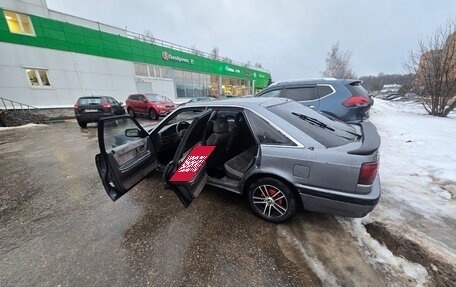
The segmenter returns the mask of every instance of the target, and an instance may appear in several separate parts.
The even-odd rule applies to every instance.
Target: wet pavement
[[[7,286],[102,286],[161,285],[171,286],[194,285],[319,285],[319,280],[306,264],[295,264],[286,258],[278,244],[276,226],[263,221],[254,216],[241,196],[210,188],[206,188],[200,197],[188,209],[184,208],[171,191],[165,191],[159,174],[152,174],[116,203],[112,202],[104,191],[95,168],[94,157],[98,150],[96,128],[80,129],[74,121],[53,125],[0,131],[0,286]]]
[[[372,239],[360,220],[299,211],[291,221],[280,225],[268,223],[254,216],[242,196],[207,186],[198,199],[186,210],[173,192],[164,190],[160,174],[154,173],[117,201],[113,203],[104,191],[95,166],[94,157],[98,150],[96,124],[81,130],[74,120],[64,123],[0,131],[0,286],[215,286],[432,286],[423,267],[395,256],[384,246]],[[142,124],[147,125],[154,122],[141,119]],[[378,206],[383,206],[383,198]]]

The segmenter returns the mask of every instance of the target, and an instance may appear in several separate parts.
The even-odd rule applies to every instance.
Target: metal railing
[[[257,66],[246,63],[235,61],[227,57],[223,57],[218,55],[201,51],[195,48],[191,48],[183,46],[167,41],[163,40],[143,34],[138,33],[130,31],[125,29],[126,34],[128,38],[163,47],[188,53],[195,55],[204,57],[209,59],[213,59],[226,62],[232,64],[257,70],[264,72],[269,73],[269,71],[261,67],[257,67]]]
[[[12,100],[1,97],[0,96],[0,100],[3,106],[0,106],[0,110],[12,111],[17,112],[21,112],[24,117],[27,117],[28,120],[33,121],[38,121],[38,124],[42,122],[40,114],[40,109],[37,107]]]

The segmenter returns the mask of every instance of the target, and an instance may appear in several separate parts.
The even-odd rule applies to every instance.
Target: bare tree
[[[201,56],[203,55],[203,52],[197,49],[196,46],[193,45],[191,49],[192,53],[196,55]]]
[[[434,34],[425,39],[419,40],[416,50],[410,51],[409,57],[408,61],[403,65],[416,75],[412,90],[419,95],[420,102],[429,114],[436,116],[445,117],[456,107],[456,22],[451,21],[436,30]]]
[[[350,67],[351,53],[350,51],[344,51],[340,49],[340,44],[341,43],[337,42],[332,45],[330,50],[326,59],[326,70],[321,74],[325,77],[346,78],[344,79],[351,78],[357,78]]]
[[[143,39],[144,42],[153,43],[155,42],[155,39],[150,29],[146,29],[144,32]]]
[[[211,53],[211,54],[214,59],[218,59],[219,55],[219,49],[218,47],[214,47],[214,48]]]

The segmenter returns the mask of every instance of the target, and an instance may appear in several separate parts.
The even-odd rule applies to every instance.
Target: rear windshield
[[[344,123],[330,119],[325,116],[306,107],[299,103],[290,101],[288,102],[268,107],[268,110],[279,116],[299,129],[326,147],[334,147],[343,145],[358,140],[359,136],[355,128]]]
[[[92,97],[88,98],[80,98],[78,101],[79,104],[82,105],[99,104],[103,103],[102,102],[102,98]]]
[[[168,99],[166,97],[158,95],[145,95],[148,100],[151,101],[168,101]]]
[[[368,97],[368,93],[366,89],[359,83],[355,82],[355,83],[346,84],[345,86],[348,88],[352,95],[357,96],[361,96]]]

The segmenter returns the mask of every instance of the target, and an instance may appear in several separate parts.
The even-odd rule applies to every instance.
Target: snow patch
[[[338,217],[337,219],[342,226],[356,238],[359,246],[365,251],[368,258],[374,264],[379,264],[386,269],[388,273],[396,277],[406,276],[411,280],[415,281],[416,285],[414,286],[428,286],[429,275],[425,268],[419,264],[410,262],[403,258],[395,256],[386,246],[380,244],[377,240],[373,239],[367,231],[362,223],[362,219],[347,219]]]
[[[45,127],[48,125],[40,124],[28,123],[30,124],[20,125],[22,126],[5,127],[0,127],[0,131],[6,130],[17,129],[23,128],[40,127]]]
[[[325,269],[324,264],[317,259],[317,258],[313,256],[309,256],[305,248],[299,239],[279,226],[278,230],[281,236],[291,245],[298,250],[308,264],[311,269],[316,275],[320,279],[323,286],[338,286],[336,277]]]

